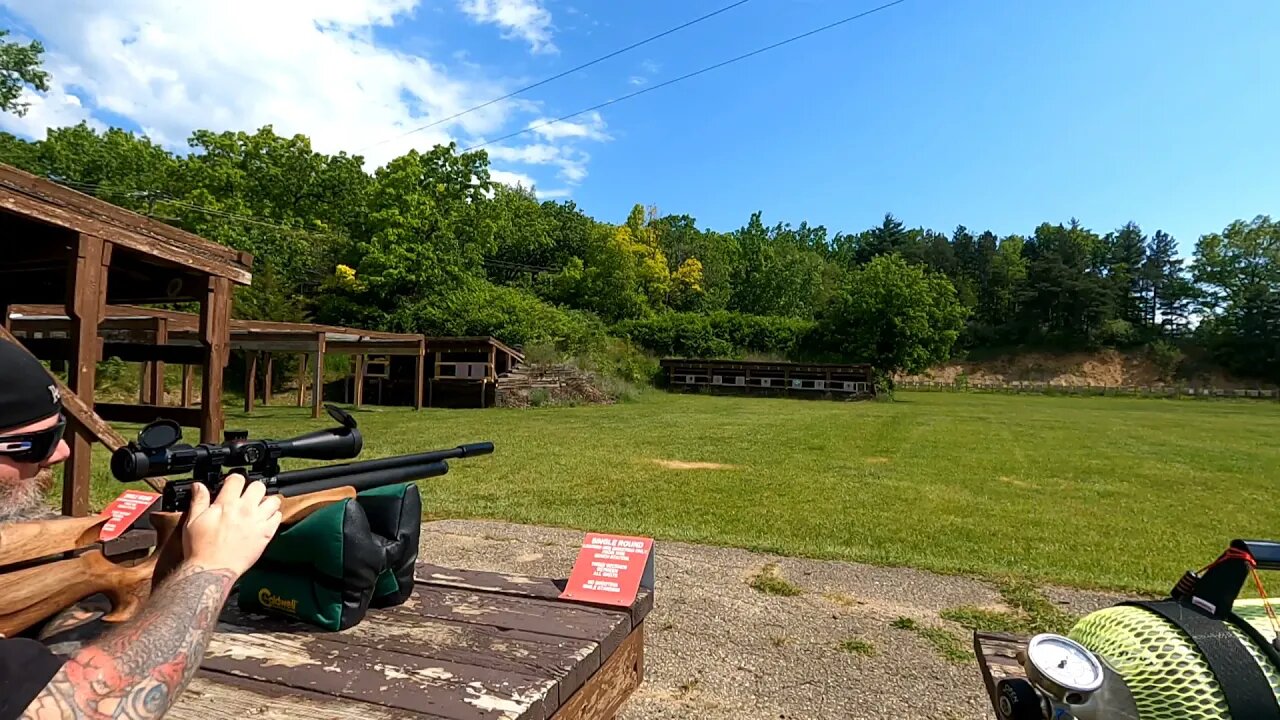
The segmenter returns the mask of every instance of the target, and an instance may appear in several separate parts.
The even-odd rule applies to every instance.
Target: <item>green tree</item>
[[[693,217],[687,215],[675,216],[669,215],[658,218],[660,243],[672,275],[679,275],[683,268],[688,276],[691,260],[696,261],[701,270],[700,292],[682,293],[681,289],[688,286],[686,282],[678,286],[676,294],[667,300],[671,309],[710,312],[726,308],[730,298],[735,246],[730,235],[709,230],[699,230]]]
[[[797,232],[784,225],[767,228],[763,225],[760,212],[755,212],[746,225],[733,234],[736,247],[734,270],[731,280],[732,292],[728,308],[749,314],[786,316],[804,318],[813,317],[824,288],[824,255],[810,244],[811,232]]]
[[[1187,275],[1183,260],[1177,256],[1177,246],[1173,237],[1162,231],[1156,231],[1151,238],[1142,271],[1146,290],[1143,306],[1147,326],[1158,327],[1164,335],[1177,336],[1185,333],[1199,293],[1196,285]]]
[[[1198,331],[1220,360],[1230,368],[1242,374],[1280,380],[1280,223],[1267,216],[1258,216],[1251,222],[1235,221],[1220,233],[1205,235],[1197,243],[1193,270],[1195,278],[1204,288],[1201,309],[1206,315]]]
[[[33,40],[25,45],[18,42],[5,40],[10,34],[10,30],[0,28],[0,112],[11,112],[21,117],[26,115],[29,104],[20,99],[24,89],[29,86],[40,91],[48,91],[49,74],[41,68],[41,57],[44,51],[43,45],[38,41]]]
[[[819,317],[816,333],[824,350],[852,360],[872,363],[891,389],[894,374],[917,372],[947,359],[964,326],[968,311],[958,300],[954,287],[944,275],[907,262],[897,254],[877,256],[863,267],[850,274],[848,284]]]
[[[1083,348],[1102,337],[1105,322],[1112,318],[1109,296],[1099,268],[1106,256],[1102,239],[1073,219],[1069,226],[1041,224],[1023,248],[1028,261],[1026,281],[1022,286],[1018,299],[1023,340],[1035,344],[1046,344],[1063,349]]]
[[[41,174],[38,162],[39,145],[6,132],[0,132],[0,163],[7,164],[35,174]]]
[[[1128,323],[1136,329],[1149,325],[1143,307],[1143,299],[1149,292],[1147,277],[1144,272],[1148,240],[1138,225],[1131,222],[1104,238],[1106,256],[1106,287],[1112,316]]]

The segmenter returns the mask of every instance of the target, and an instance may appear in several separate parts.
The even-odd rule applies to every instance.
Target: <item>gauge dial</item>
[[[1032,638],[1027,647],[1027,660],[1044,679],[1068,691],[1083,693],[1092,693],[1101,687],[1104,677],[1103,669],[1099,661],[1090,651],[1074,641],[1062,636],[1051,634],[1041,634]]]

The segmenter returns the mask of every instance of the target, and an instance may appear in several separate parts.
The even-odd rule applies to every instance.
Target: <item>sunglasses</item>
[[[53,455],[64,435],[67,420],[60,414],[56,425],[46,429],[28,433],[0,436],[0,455],[4,455],[16,462],[25,463],[38,463],[43,462]]]

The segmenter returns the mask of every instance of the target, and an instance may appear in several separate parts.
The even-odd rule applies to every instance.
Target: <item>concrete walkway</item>
[[[924,627],[943,627],[953,632],[964,649],[971,647],[971,633],[939,618],[939,611],[963,605],[1002,607],[1000,595],[991,585],[969,578],[837,562],[790,559],[731,549],[658,542],[655,608],[646,621],[646,679],[620,716],[620,720],[695,718],[699,720],[784,720],[840,718],[961,719],[993,717],[975,661],[950,662],[916,632],[890,627],[896,618],[909,617]],[[421,560],[455,567],[567,578],[582,536],[581,532],[479,521],[441,521],[424,524]],[[1054,589],[1046,594],[1069,611],[1082,614],[1120,600],[1100,594]],[[795,596],[768,595],[749,586],[749,580],[769,564],[776,564],[777,575],[802,590]]]

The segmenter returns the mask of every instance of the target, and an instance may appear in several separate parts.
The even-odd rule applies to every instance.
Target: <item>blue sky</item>
[[[1280,189],[1280,53],[1273,39],[1280,26],[1280,2],[1155,0],[1047,2],[908,0],[900,5],[806,40],[551,128],[501,143],[493,161],[501,179],[534,183],[548,197],[568,197],[600,219],[620,221],[636,201],[696,217],[702,226],[731,230],[759,209],[768,223],[809,221],[836,231],[863,230],[891,211],[909,224],[949,231],[958,224],[1005,233],[1031,231],[1038,222],[1078,219],[1101,232],[1131,220],[1173,233],[1188,253],[1200,234],[1218,230],[1233,219],[1276,213]],[[251,129],[270,121],[279,131],[307,133],[325,151],[365,149],[374,164],[415,145],[454,139],[466,146],[601,102],[875,6],[851,0],[753,0],[716,18],[467,118],[403,138],[403,132],[726,5],[730,0],[615,2],[580,0],[322,0],[310,3],[230,2],[211,15],[150,0],[113,3],[0,0],[0,22],[46,41],[57,86],[25,119],[0,118],[0,128],[29,135],[83,118],[140,129],[179,150],[190,128]]]

